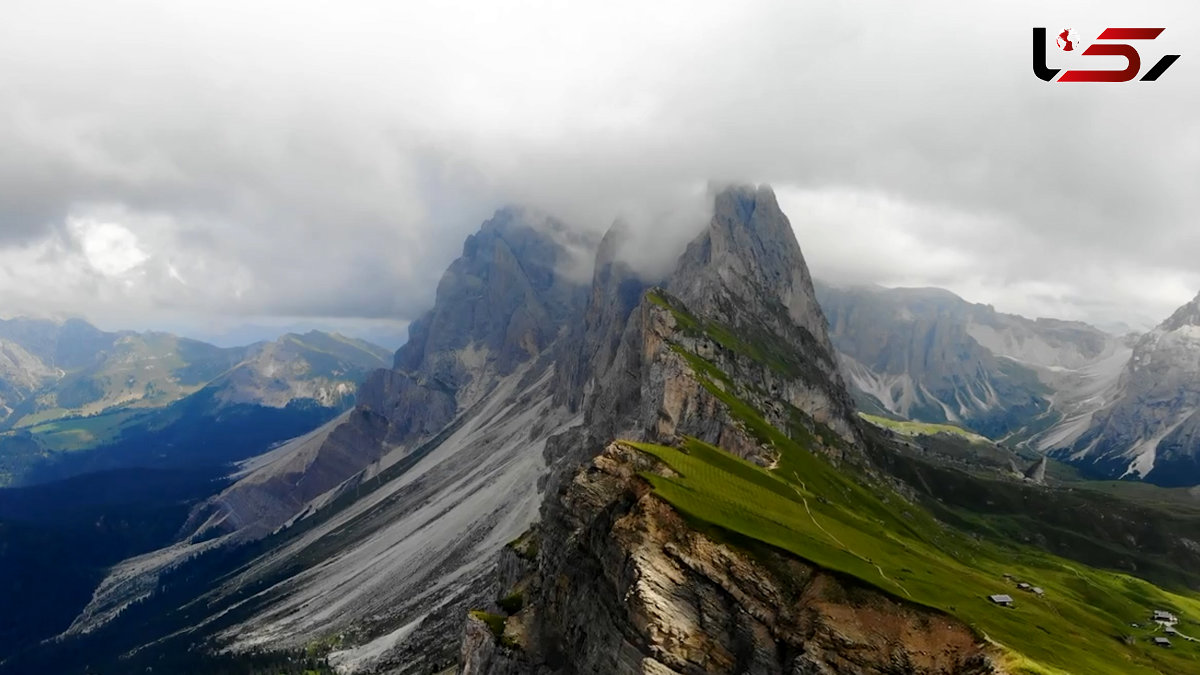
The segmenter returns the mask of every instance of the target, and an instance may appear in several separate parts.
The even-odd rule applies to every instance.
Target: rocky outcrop
[[[942,617],[948,628],[932,630],[928,613],[849,586],[793,558],[774,554],[765,562],[705,537],[649,492],[637,472],[657,468],[612,439],[631,438],[669,443],[688,435],[765,466],[777,461],[772,449],[731,414],[727,393],[760,412],[770,425],[813,436],[814,448],[836,461],[856,462],[859,434],[795,237],[768,189],[734,187],[719,193],[711,225],[691,243],[662,287],[648,289],[625,322],[596,322],[612,332],[591,344],[616,345],[605,358],[584,360],[595,367],[582,400],[584,424],[547,442],[546,457],[552,467],[541,512],[537,569],[522,583],[530,603],[489,636],[472,622],[459,662],[472,673],[601,673],[752,672],[757,673],[894,672],[915,664],[919,672],[992,672],[977,640],[965,627]],[[908,649],[925,638],[931,649]]]
[[[1031,465],[1023,474],[1026,479],[1038,484],[1044,484],[1046,479],[1047,458],[1043,455]]]
[[[411,325],[409,340],[396,354],[394,367],[396,371],[417,373],[447,389],[456,392],[488,372],[506,376],[518,365],[537,356],[559,337],[566,321],[582,307],[585,288],[573,275],[579,247],[593,248],[558,221],[529,210],[511,207],[500,210],[464,243],[462,255],[450,265],[438,286],[434,308]]]
[[[953,618],[905,604],[784,555],[764,550],[752,555],[699,532],[654,494],[639,473],[665,470],[643,454],[619,443],[613,444],[543,509],[542,536],[545,544],[531,593],[536,602],[509,618],[499,632],[477,621],[468,622],[461,663],[464,673],[748,673],[759,674],[906,673],[980,674],[997,672],[985,643],[966,626]]]
[[[641,300],[642,294],[648,285],[619,254],[628,237],[627,225],[618,220],[609,230],[600,242],[596,255],[592,283],[582,321],[572,322],[569,338],[563,341],[555,356],[556,366],[555,401],[577,411],[596,386],[595,374],[608,372],[617,356],[621,343],[623,327]]]
[[[716,193],[714,200],[714,212],[708,228],[687,246],[665,287],[697,314],[704,316],[722,316],[736,325],[753,316],[754,323],[766,322],[769,328],[778,328],[794,334],[796,327],[807,334],[817,349],[810,349],[815,358],[834,353],[827,334],[826,319],[816,299],[813,282],[789,220],[779,207],[773,191],[768,187],[733,186]],[[736,300],[756,302],[752,305],[732,306]]]
[[[1086,427],[1057,446],[1055,454],[1100,475],[1115,478],[1133,477],[1168,486],[1194,485],[1200,481],[1200,299],[1199,295],[1157,327],[1139,339],[1113,393],[1101,408],[1089,416]]]
[[[553,492],[615,437],[668,440],[680,434],[692,435],[763,463],[771,461],[740,427],[732,422],[718,397],[694,377],[685,353],[701,354],[726,375],[747,384],[747,393],[776,422],[786,428],[794,410],[811,426],[820,425],[849,442],[856,438],[853,405],[841,381],[804,261],[790,225],[769,189],[734,185],[715,195],[712,220],[688,246],[661,287],[640,293],[635,309],[626,310],[639,283],[611,254],[612,247],[600,247],[585,330],[579,332],[577,341],[566,344],[558,362],[569,366],[565,384],[584,382],[581,394],[556,395],[557,400],[578,401],[585,422],[570,434],[547,442],[548,492]],[[619,229],[605,237],[611,246],[619,240]]]

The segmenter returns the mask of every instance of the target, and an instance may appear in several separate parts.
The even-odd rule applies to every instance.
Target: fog
[[[438,277],[478,225],[503,204],[529,205],[597,236],[619,217],[636,233],[628,254],[650,274],[662,269],[705,219],[706,187],[713,180],[772,184],[816,275],[833,282],[940,286],[1005,311],[1148,327],[1200,290],[1200,235],[1193,221],[1200,205],[1200,121],[1197,117],[1197,10],[1189,3],[920,3],[919,9],[890,2],[602,3],[403,3],[6,2],[0,45],[0,315],[81,315],[106,327],[163,328],[223,341],[263,337],[282,326],[332,328],[395,342],[406,324],[430,306]],[[1140,46],[1146,63],[1168,52],[1183,56],[1157,83],[1073,84],[1042,83],[1030,70],[1030,27],[1071,27],[1086,37],[1109,25],[1167,26],[1162,38]],[[1081,57],[1050,50],[1059,66]]]

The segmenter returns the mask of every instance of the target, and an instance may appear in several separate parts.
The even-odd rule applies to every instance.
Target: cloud
[[[114,277],[124,275],[138,267],[148,260],[149,256],[139,247],[137,238],[130,230],[116,223],[100,222],[85,220],[73,220],[68,223],[69,228],[79,240],[86,260],[91,267],[105,276]]]
[[[1199,70],[1188,65],[1200,13],[1186,1],[1131,7],[1125,3],[931,2],[912,7],[891,3],[781,2],[431,3],[417,8],[381,2],[339,7],[313,2],[18,2],[8,4],[0,33],[0,284],[8,313],[78,312],[99,321],[200,327],[213,321],[270,324],[266,319],[391,322],[399,327],[430,305],[437,278],[478,224],[504,203],[527,203],[594,234],[623,217],[640,237],[636,251],[654,268],[695,228],[704,185],[711,179],[772,182],[795,225],[816,273],[870,282],[942,285],[1010,311],[1051,312],[1082,318],[1157,316],[1195,295],[1200,162]],[[1168,26],[1143,52],[1184,54],[1159,82],[1076,86],[1042,83],[1029,72],[1030,27],[1068,25],[1086,38],[1090,24]],[[120,227],[92,234],[92,255],[78,222]]]

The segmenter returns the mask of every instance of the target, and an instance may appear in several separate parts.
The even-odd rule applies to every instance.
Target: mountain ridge
[[[68,464],[89,464],[80,452],[111,445],[142,430],[153,431],[190,415],[216,416],[221,408],[248,406],[282,409],[309,400],[321,408],[339,409],[353,400],[354,388],[370,368],[382,365],[390,354],[368,343],[317,331],[288,335],[238,348],[221,348],[166,333],[105,333],[81,321],[61,323],[11,321],[4,326],[10,335],[34,335],[40,342],[33,347],[44,355],[75,354],[83,349],[58,329],[70,325],[87,339],[85,346],[104,346],[87,358],[71,356],[76,370],[48,369],[37,356],[24,364],[26,369],[39,367],[48,375],[21,393],[22,401],[14,401],[0,436],[0,474],[6,474],[4,484],[19,483],[35,475],[41,480],[63,477]],[[0,374],[0,395],[13,389],[14,376]],[[15,348],[3,348],[8,342],[0,342],[0,355],[21,357]],[[49,469],[55,463],[63,465],[57,474]]]
[[[1173,514],[1171,534],[1145,525],[1147,512],[1040,483],[1009,470],[1014,454],[960,437],[902,439],[859,420],[826,326],[838,317],[821,306],[793,229],[768,187],[734,185],[714,193],[712,216],[662,279],[642,279],[620,259],[620,224],[593,245],[590,286],[568,238],[531,210],[501,210],[467,244],[441,280],[434,307],[413,326],[413,341],[359,387],[355,407],[319,429],[243,463],[224,492],[198,506],[174,544],[116,565],[61,641],[94,651],[88,662],[186,670],[256,659],[275,668],[317,661],[340,672],[465,673],[879,672],[1014,673],[1074,660],[1089,667],[1123,658],[1129,672],[1158,672],[1188,656],[1113,638],[1145,602],[1200,614],[1198,599],[1098,569],[1097,564],[1191,585],[1196,555],[1181,538],[1200,531],[1187,513]],[[1016,570],[1051,589],[1049,599],[1021,598],[1011,611],[990,606],[985,597],[1010,585],[1000,573]],[[1003,341],[1015,334],[995,331],[981,334],[1015,355],[1040,353],[1054,342]],[[63,672],[83,669],[74,649],[50,654]],[[1074,514],[1107,508],[1104,523],[1073,523]],[[46,654],[34,650],[9,664],[17,668]],[[1079,352],[1050,350],[1057,364]],[[1145,536],[1145,553],[1125,540]]]
[[[1185,486],[1200,483],[1200,294],[1134,343],[1131,357],[1115,386],[1085,421],[1057,439],[1049,449],[1053,454],[1100,476],[1111,478],[1134,477],[1167,486]]]

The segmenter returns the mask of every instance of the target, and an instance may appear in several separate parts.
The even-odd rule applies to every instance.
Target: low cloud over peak
[[[923,3],[919,9],[888,3],[519,3],[498,7],[441,3],[416,9],[380,2],[336,8],[320,2],[38,3],[17,0],[0,26],[0,282],[6,314],[66,312],[109,324],[194,326],[284,321],[405,323],[429,306],[438,277],[469,234],[502,203],[528,204],[594,236],[622,217],[632,229],[639,264],[652,271],[704,223],[704,184],[713,177],[774,184],[816,274],[835,281],[942,286],[1002,310],[1101,321],[1156,322],[1200,289],[1196,267],[1200,124],[1194,116],[1199,71],[1187,65],[1200,14],[1185,1],[1132,9],[1122,3]],[[1152,49],[1185,55],[1159,82],[1073,86],[1042,83],[1028,70],[1031,26],[1166,25]]]

